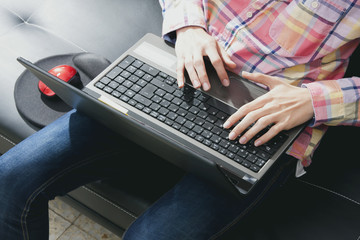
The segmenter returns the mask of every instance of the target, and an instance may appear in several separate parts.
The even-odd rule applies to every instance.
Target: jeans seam
[[[100,195],[87,187],[83,187],[84,189],[97,197],[102,199],[104,201],[116,208],[125,213],[126,214],[127,214],[136,220],[137,218],[134,214],[119,206],[115,204],[109,200]]]
[[[99,155],[88,158],[82,161],[68,167],[46,181],[32,193],[26,201],[22,214],[20,218],[21,228],[22,226],[23,235],[24,239],[29,240],[29,233],[27,227],[26,219],[29,211],[29,207],[40,192],[47,188],[50,184],[55,182],[58,179],[63,176],[67,173],[74,169],[82,166],[85,164],[92,162],[96,160],[100,157],[102,157],[116,153],[117,152],[110,152],[108,153]]]

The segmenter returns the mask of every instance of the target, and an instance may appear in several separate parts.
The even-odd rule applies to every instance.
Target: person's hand
[[[245,104],[224,123],[224,128],[229,128],[240,120],[242,120],[232,130],[229,135],[229,140],[234,140],[241,134],[239,141],[242,145],[246,143],[258,133],[269,125],[273,124],[269,130],[259,138],[255,140],[254,145],[259,146],[265,143],[278,134],[281,130],[287,130],[306,122],[312,118],[314,114],[310,92],[305,88],[293,86],[284,82],[279,78],[257,73],[253,73],[243,72],[242,75],[245,78],[255,82],[263,84],[269,87],[270,91],[249,103]],[[255,123],[248,131],[244,132],[252,123]]]
[[[182,28],[176,31],[177,37],[175,48],[177,59],[177,75],[178,85],[180,88],[184,86],[184,72],[185,68],[194,87],[197,88],[203,87],[203,90],[207,91],[211,88],[206,71],[203,57],[207,56],[214,67],[221,81],[224,86],[229,86],[230,82],[224,66],[231,68],[233,68],[237,66],[230,58],[226,52],[213,37],[208,34],[203,28],[190,26]]]

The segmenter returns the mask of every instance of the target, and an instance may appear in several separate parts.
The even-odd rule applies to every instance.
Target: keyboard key
[[[250,154],[246,157],[246,161],[247,160],[252,163],[254,163],[259,159],[255,156],[256,155]]]
[[[142,78],[146,81],[149,82],[154,78],[149,74],[145,74]]]
[[[113,89],[107,86],[105,86],[103,90],[107,93],[111,94],[110,93],[114,90]]]
[[[119,86],[116,90],[121,93],[125,93],[127,90],[128,89],[124,86]]]
[[[114,89],[116,89],[120,84],[115,81],[111,81],[108,86]]]
[[[226,155],[228,158],[233,159],[235,158],[235,154],[232,152],[228,151]]]
[[[131,99],[125,95],[122,95],[120,98],[120,100],[125,101],[123,102],[127,102]]]
[[[157,88],[153,85],[149,84],[145,86],[140,92],[140,94],[150,99],[151,98],[153,97],[154,93],[155,92]]]
[[[193,121],[195,121],[193,120],[197,117],[196,116],[190,113],[186,113],[188,114],[185,116],[188,120]]]
[[[187,134],[189,137],[194,138],[196,137],[196,133],[192,131],[189,131]]]
[[[189,130],[183,126],[183,127],[180,128],[180,132],[181,132],[185,134],[187,134]]]
[[[162,97],[167,93],[165,91],[161,89],[157,89],[155,92],[155,94],[161,97]]]
[[[107,77],[103,77],[100,81],[102,84],[106,85],[110,83],[111,81],[112,80]]]
[[[152,80],[151,83],[156,86],[168,92],[168,93],[172,93],[176,90],[175,89],[164,82],[161,81],[155,78],[155,79]]]
[[[106,86],[104,84],[99,81],[99,82],[96,83],[95,86],[100,89],[102,89]]]
[[[213,125],[208,122],[206,122],[201,126],[207,130],[211,130],[213,127]]]
[[[230,142],[229,142],[225,140],[221,140],[219,144],[220,146],[224,148],[228,148],[230,146]]]
[[[166,115],[169,119],[174,120],[176,119],[178,115],[177,114],[173,112],[170,112]]]
[[[203,142],[204,138],[203,136],[199,135],[198,134],[195,138],[197,141],[202,142]]]
[[[211,146],[212,149],[216,151],[220,150],[219,149],[219,145],[218,144],[214,144],[214,142]]]
[[[144,76],[145,74],[145,72],[141,70],[138,69],[137,72],[136,70],[134,74],[138,77],[140,78]]]
[[[119,75],[122,71],[122,69],[118,67],[115,67],[114,69],[109,72],[106,76],[111,79],[113,79]]]
[[[136,60],[131,64],[137,68],[140,68],[143,64],[143,62],[139,60]]]
[[[138,102],[135,106],[137,109],[142,110],[144,107],[144,105],[139,103]]]
[[[134,97],[136,93],[135,92],[131,90],[127,90],[125,93],[125,95],[129,97],[130,98]]]
[[[121,76],[118,76],[113,80],[120,84],[122,84],[126,79]]]
[[[181,126],[180,124],[174,122],[172,126],[174,128],[177,130],[180,130]]]
[[[120,75],[121,76],[126,79],[131,76],[131,73],[126,71],[122,71]]]
[[[195,125],[195,124],[190,121],[186,121],[184,124],[185,127],[191,130]]]
[[[198,134],[200,134],[204,129],[203,128],[199,126],[195,126],[192,130]]]
[[[255,172],[259,172],[260,168],[260,167],[254,164],[250,166],[250,170],[254,171]]]
[[[160,71],[146,64],[143,64],[140,69],[145,72],[153,76],[153,77],[157,75],[159,72]]]
[[[138,95],[135,95],[133,99],[142,104],[145,106],[150,106],[152,102],[148,99],[142,96],[137,94]]]
[[[202,126],[205,122],[205,120],[197,117],[194,121],[196,124]]]
[[[251,167],[251,163],[245,160],[243,160],[241,164],[242,165],[246,167],[246,168],[250,168]]]
[[[157,118],[159,115],[160,114],[155,111],[153,111],[150,113],[150,117],[151,115],[152,117]]]
[[[175,123],[176,122],[182,125],[186,122],[186,119],[183,117],[179,116],[175,119]]]
[[[205,144],[207,146],[211,146],[212,142],[209,140],[205,139],[203,142],[203,144]]]
[[[127,69],[126,67],[126,71],[131,72],[129,73],[133,73],[138,69],[136,67],[130,65]]]
[[[113,94],[111,95],[117,98],[119,98],[121,95],[122,94],[117,91],[114,91],[110,94]]]
[[[234,159],[234,161],[235,161],[240,164],[245,160],[241,157],[236,155]]]
[[[163,107],[161,107],[158,112],[163,115],[165,116],[166,115],[169,113],[169,110]]]
[[[188,112],[186,110],[179,108],[177,112],[178,115],[183,116],[183,117],[187,115]]]
[[[209,131],[208,130],[204,130],[201,134],[203,137],[208,139],[212,137],[213,134]]]
[[[223,139],[221,137],[217,135],[213,135],[211,138],[211,142],[212,141],[217,144]]]
[[[159,110],[161,106],[160,105],[156,103],[153,103],[148,107],[155,111],[158,111]]]
[[[197,115],[199,112],[200,111],[199,108],[198,108],[194,106],[190,108],[189,111],[194,114]]]
[[[131,56],[128,56],[118,64],[118,66],[124,69],[126,69],[131,63],[135,61],[135,58]]]

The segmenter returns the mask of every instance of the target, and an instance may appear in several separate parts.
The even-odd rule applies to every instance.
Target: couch
[[[16,80],[25,69],[15,59],[20,56],[36,61],[49,56],[82,52],[95,53],[113,61],[146,33],[150,32],[160,36],[162,19],[160,7],[157,0],[34,0],[30,1],[20,0],[0,0],[0,89],[1,93],[0,110],[0,154],[4,153],[22,140],[39,129],[24,119],[17,110],[14,99],[14,89]],[[293,178],[268,198],[255,210],[222,237],[226,239],[341,239],[358,240],[360,236],[360,158],[357,153],[359,129],[354,127],[334,127],[329,130],[315,154],[313,164],[308,170],[306,175],[297,179]],[[62,199],[120,236],[133,221],[174,184],[180,179],[184,171],[155,156],[145,156],[154,161],[153,168],[139,171],[138,175],[125,180],[115,177],[83,186],[65,195]],[[359,48],[352,58],[348,75],[360,75],[357,65],[360,60]]]

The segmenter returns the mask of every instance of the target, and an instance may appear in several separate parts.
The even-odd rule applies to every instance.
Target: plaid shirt
[[[308,166],[311,162],[311,157],[325,132],[328,125],[345,125],[360,126],[359,114],[360,110],[360,78],[356,77],[348,78],[343,78],[345,72],[348,65],[348,59],[360,42],[360,3],[354,0],[226,0],[159,0],[163,11],[163,35],[168,38],[174,35],[174,31],[185,26],[200,26],[219,41],[237,65],[236,73],[243,71],[263,73],[279,77],[290,84],[308,88],[311,94],[314,111],[314,118],[310,125],[306,128],[289,149],[288,154],[300,159],[303,166]]]

